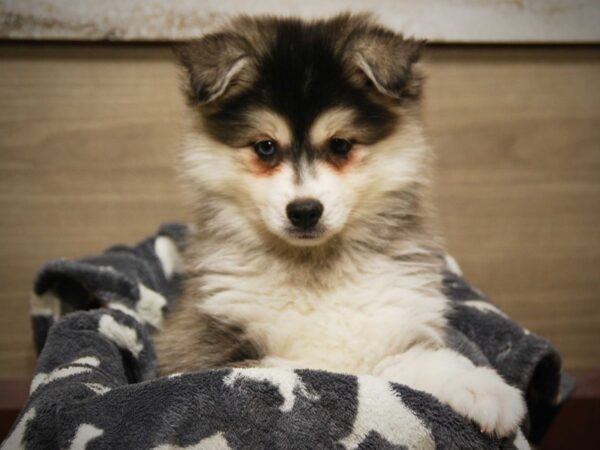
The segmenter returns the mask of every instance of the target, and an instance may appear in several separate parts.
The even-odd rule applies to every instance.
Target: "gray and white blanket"
[[[518,434],[501,440],[486,434],[428,394],[370,376],[357,376],[313,370],[271,369],[221,369],[159,378],[151,337],[159,331],[163,317],[175,304],[184,275],[181,271],[179,251],[185,246],[187,228],[180,224],[166,224],[155,235],[134,246],[114,246],[98,256],[75,260],[55,260],[44,265],[36,278],[32,300],[32,318],[35,343],[39,357],[29,399],[2,448],[49,449],[479,449],[525,449],[541,439],[554,413],[573,387],[572,379],[560,373],[560,357],[547,341],[518,326],[463,279],[456,264],[448,257],[444,288],[452,302],[447,342],[479,365],[492,365],[508,382],[522,390],[527,400],[529,413]]]

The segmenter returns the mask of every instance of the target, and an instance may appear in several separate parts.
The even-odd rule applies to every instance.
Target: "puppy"
[[[156,341],[162,374],[220,367],[300,367],[358,374],[371,374],[430,393],[457,411],[480,424],[482,430],[505,437],[516,430],[526,410],[521,395],[490,368],[479,367],[444,345],[447,301],[441,291],[439,249],[429,210],[430,151],[425,141],[419,113],[422,79],[416,66],[422,43],[406,39],[363,15],[341,15],[327,20],[307,22],[293,18],[239,17],[221,30],[182,46],[176,51],[186,73],[185,92],[190,109],[190,121],[181,163],[195,215],[196,230],[190,240],[187,258],[189,275],[182,300]]]

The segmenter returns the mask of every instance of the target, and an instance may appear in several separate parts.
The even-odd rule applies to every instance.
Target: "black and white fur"
[[[163,374],[213,367],[299,367],[378,376],[431,393],[463,415],[480,423],[482,430],[504,436],[515,432],[526,410],[520,393],[490,368],[478,366],[444,345],[447,301],[441,292],[440,265],[434,254],[438,246],[429,211],[430,151],[425,140],[419,112],[422,79],[415,65],[422,45],[380,26],[367,16],[341,15],[328,20],[308,22],[294,19],[240,17],[218,31],[179,48],[177,52],[186,73],[186,93],[191,113],[182,159],[182,168],[196,220],[196,230],[189,245],[187,293],[156,343]],[[291,222],[287,205],[308,199],[320,203],[323,212],[314,226],[300,229]],[[267,141],[273,153],[266,158],[260,143]],[[348,145],[348,153],[336,151]]]

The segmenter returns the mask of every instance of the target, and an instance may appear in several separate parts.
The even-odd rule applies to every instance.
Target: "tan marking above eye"
[[[336,138],[349,139],[350,135],[353,131],[353,125],[355,114],[354,110],[347,108],[340,107],[328,110],[319,115],[315,120],[312,125],[309,132],[310,139],[312,144],[317,146],[321,145],[330,139],[336,137]]]
[[[286,120],[276,113],[266,109],[256,109],[247,113],[247,119],[250,126],[256,130],[256,141],[265,140],[272,140],[277,142],[281,148],[291,145],[292,135],[289,125]]]

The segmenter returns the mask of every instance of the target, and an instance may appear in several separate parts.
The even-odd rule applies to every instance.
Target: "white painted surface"
[[[0,0],[0,37],[19,39],[150,40],[171,40],[195,37],[211,29],[225,16],[242,12],[249,13],[293,14],[305,17],[321,17],[345,10],[374,12],[383,22],[404,33],[438,42],[600,42],[600,0],[372,0],[368,2],[361,0],[264,0],[253,2],[242,0],[181,0],[174,2],[165,0]]]

